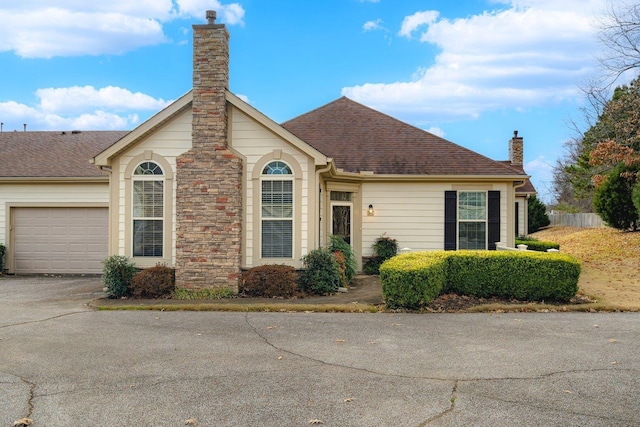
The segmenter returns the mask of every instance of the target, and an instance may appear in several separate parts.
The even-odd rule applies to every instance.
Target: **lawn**
[[[552,227],[532,234],[535,238],[559,243],[561,252],[569,254],[581,260],[582,264],[582,271],[579,282],[579,293],[595,298],[606,307],[613,309],[629,310],[636,311],[640,310],[640,232],[623,232],[610,228],[599,228],[589,229],[570,227]]]

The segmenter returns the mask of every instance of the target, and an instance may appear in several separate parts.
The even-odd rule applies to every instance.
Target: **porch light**
[[[367,215],[369,216],[373,216],[374,214],[373,206],[371,203],[368,207]]]

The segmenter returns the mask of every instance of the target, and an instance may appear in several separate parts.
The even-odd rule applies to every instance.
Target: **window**
[[[272,161],[262,169],[261,188],[261,213],[262,241],[261,250],[262,258],[292,258],[293,254],[293,175],[290,167],[282,161]]]
[[[459,192],[458,197],[458,249],[486,249],[487,210],[487,193],[483,191],[475,191],[471,192]]]
[[[496,250],[496,242],[500,241],[501,234],[500,225],[500,191],[445,191],[444,234],[444,250],[469,249],[483,249]]]
[[[164,223],[164,173],[161,167],[153,162],[146,161],[137,166],[133,174],[132,186],[133,206],[132,218],[133,222],[133,257],[163,257]]]

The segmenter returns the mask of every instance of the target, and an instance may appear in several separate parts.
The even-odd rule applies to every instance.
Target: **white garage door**
[[[45,273],[68,274],[94,274],[102,272],[102,261],[107,257],[108,245],[108,208],[24,208],[12,208],[14,233],[14,269],[16,274]]]

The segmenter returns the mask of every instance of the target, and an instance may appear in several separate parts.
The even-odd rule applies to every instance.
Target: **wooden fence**
[[[548,215],[551,222],[550,226],[568,226],[584,228],[595,228],[606,227],[606,225],[598,215],[594,213],[571,213],[550,211]]]

